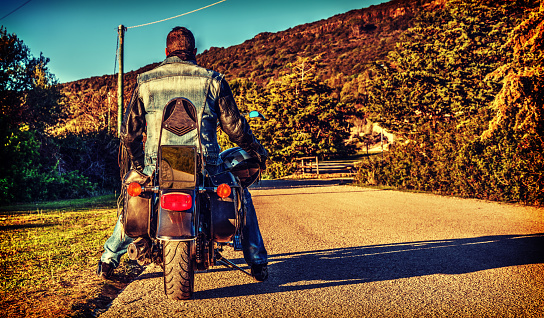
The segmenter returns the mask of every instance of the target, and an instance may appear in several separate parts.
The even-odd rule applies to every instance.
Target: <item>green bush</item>
[[[368,110],[388,128],[404,138],[390,152],[361,164],[356,180],[362,184],[379,184],[458,196],[539,205],[544,204],[544,118],[543,113],[544,95],[543,88],[544,54],[534,54],[544,49],[544,13],[539,9],[536,1],[515,1],[498,4],[485,0],[455,0],[447,3],[443,10],[437,10],[419,17],[420,22],[401,37],[403,42],[390,54],[387,63],[376,65],[370,89]]]
[[[536,135],[519,136],[505,130],[486,140],[478,138],[471,140],[461,134],[455,132],[455,128],[446,126],[438,134],[422,135],[414,141],[397,143],[391,150],[380,156],[369,157],[358,166],[356,182],[363,185],[384,185],[403,189],[425,191],[441,194],[509,202],[517,202],[534,205],[544,205],[544,183],[542,179],[542,171],[544,171],[544,148],[541,137]]]
[[[62,162],[61,171],[78,171],[90,181],[98,186],[105,191],[114,191],[120,187],[120,174],[118,166],[118,161],[119,139],[104,131],[99,132],[79,133],[73,133],[58,137],[53,140],[53,157],[61,159]]]
[[[60,158],[52,165],[53,158],[46,156],[50,151],[43,148],[44,142],[39,140],[39,135],[34,131],[28,130],[24,125],[7,133],[3,134],[1,153],[3,159],[1,164],[3,172],[0,177],[0,204],[16,202],[33,202],[45,200],[52,200],[85,197],[97,194],[97,186],[77,170],[68,170],[60,169]]]
[[[268,167],[265,173],[269,178],[277,178],[285,176],[294,171],[293,162],[297,157],[318,156],[322,158],[330,158],[354,153],[354,148],[344,142],[349,136],[350,124],[347,120],[350,114],[346,108],[346,104],[341,102],[338,97],[333,96],[333,89],[321,82],[319,78],[308,72],[303,78],[293,74],[280,77],[277,81],[271,81],[265,88],[246,80],[232,81],[231,87],[236,97],[236,101],[243,114],[256,109],[265,116],[267,120],[251,120],[250,124],[253,132],[269,153]],[[221,147],[229,147],[228,138],[220,133],[219,140]],[[305,65],[318,62],[305,60]]]

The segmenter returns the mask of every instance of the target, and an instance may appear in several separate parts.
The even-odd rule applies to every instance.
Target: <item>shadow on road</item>
[[[343,248],[271,255],[269,268],[270,276],[269,280],[263,283],[253,283],[195,292],[195,299],[220,298],[303,290],[333,286],[347,285],[439,274],[460,274],[511,266],[544,263],[544,232],[539,234],[490,236],[473,238],[416,242]],[[244,260],[240,259],[235,262],[242,264]]]
[[[250,191],[254,189],[257,190],[280,189],[293,188],[320,187],[338,185],[344,185],[351,184],[353,180],[349,178],[338,178],[336,179],[307,179],[285,180],[262,180],[254,184],[250,187]]]

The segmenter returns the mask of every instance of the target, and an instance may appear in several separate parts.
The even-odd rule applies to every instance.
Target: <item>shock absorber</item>
[[[208,261],[208,252],[206,248],[207,242],[206,237],[204,233],[199,233],[195,241],[196,255],[196,265],[198,270],[203,270],[201,271],[207,270],[209,266]]]

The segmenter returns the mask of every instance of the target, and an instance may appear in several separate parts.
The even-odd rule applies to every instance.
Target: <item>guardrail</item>
[[[309,157],[305,157],[295,158],[295,161],[299,162],[300,160],[300,163],[297,168],[297,172],[298,171],[300,170],[304,175],[308,170],[308,173],[312,173],[315,166],[316,172],[318,175],[319,173],[319,160],[317,156],[313,156]]]

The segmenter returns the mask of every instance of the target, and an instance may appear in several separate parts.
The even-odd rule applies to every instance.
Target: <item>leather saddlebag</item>
[[[135,238],[144,236],[148,236],[148,230],[150,219],[151,206],[152,204],[151,195],[143,193],[139,196],[133,197],[127,194],[127,189],[128,185],[133,182],[139,183],[142,187],[147,186],[151,183],[151,178],[135,170],[130,170],[125,176],[122,189],[123,193],[124,203],[121,220],[126,235],[132,238]]]

